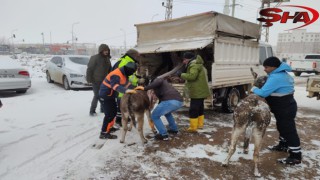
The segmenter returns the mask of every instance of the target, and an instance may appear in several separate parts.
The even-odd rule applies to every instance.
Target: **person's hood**
[[[204,62],[201,56],[199,55],[197,55],[195,61],[196,64],[203,64]]]
[[[286,63],[282,62],[279,67],[271,72],[270,74],[277,73],[283,71],[291,72],[292,70],[290,66]]]
[[[99,47],[98,52],[100,53],[105,50],[108,50],[110,53],[110,50],[108,46],[109,45],[103,44],[102,43]]]

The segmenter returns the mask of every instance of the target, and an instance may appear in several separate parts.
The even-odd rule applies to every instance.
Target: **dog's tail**
[[[128,98],[128,102],[127,107],[128,105],[129,116],[131,120],[132,121],[135,128],[136,128],[136,124],[135,115],[132,109],[132,105],[131,107],[132,102],[130,101],[132,101],[131,96],[134,94],[130,94]]]

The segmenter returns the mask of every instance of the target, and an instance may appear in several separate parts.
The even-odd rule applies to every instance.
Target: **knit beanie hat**
[[[195,54],[192,52],[186,52],[183,54],[183,58],[186,59],[194,59],[195,58]]]
[[[276,57],[271,57],[267,58],[263,63],[263,66],[275,67],[279,67],[281,65],[281,61]]]
[[[124,67],[125,74],[128,76],[130,76],[137,70],[137,66],[136,63],[132,62],[128,62]]]

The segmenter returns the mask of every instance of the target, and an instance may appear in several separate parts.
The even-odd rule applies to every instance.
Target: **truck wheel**
[[[223,100],[222,104],[222,108],[223,112],[230,113],[232,113],[239,102],[240,100],[240,94],[239,90],[235,88],[230,88],[232,89],[229,89],[226,96]]]
[[[301,74],[301,72],[293,72],[295,76],[300,76]]]

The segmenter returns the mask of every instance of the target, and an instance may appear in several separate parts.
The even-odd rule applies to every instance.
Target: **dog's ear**
[[[254,83],[254,87],[255,86],[259,88],[262,88],[263,86],[266,82],[268,77],[266,76],[259,76],[259,77],[255,79]]]
[[[254,72],[252,67],[250,67],[251,74],[253,75],[254,79],[257,79],[258,75],[256,72]]]

